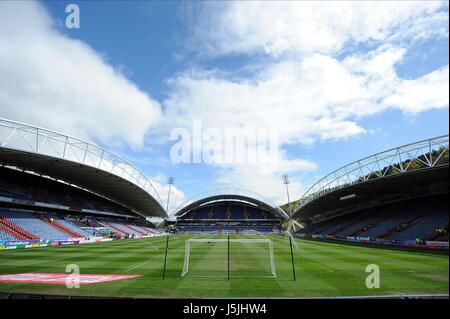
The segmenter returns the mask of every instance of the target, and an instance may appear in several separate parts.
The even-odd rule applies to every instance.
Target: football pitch
[[[170,235],[166,259],[166,237],[162,237],[59,247],[40,248],[9,251],[0,251],[0,275],[37,272],[42,273],[65,273],[67,264],[78,265],[81,274],[140,275],[130,279],[81,285],[77,288],[68,288],[64,285],[10,282],[0,283],[0,292],[35,293],[87,296],[164,297],[219,297],[324,297],[347,296],[439,294],[448,294],[449,284],[449,256],[428,252],[378,248],[296,239],[293,246],[296,280],[293,273],[289,238],[283,236],[231,235],[229,247],[226,235]],[[366,288],[366,278],[371,274],[366,272],[366,267],[371,264],[378,265],[380,272],[380,288]],[[205,240],[189,247],[188,269],[186,273],[186,239],[226,239],[218,242]],[[270,257],[269,238],[273,246],[273,261]],[[265,239],[247,244],[246,239]],[[164,260],[166,260],[166,270],[163,280]]]

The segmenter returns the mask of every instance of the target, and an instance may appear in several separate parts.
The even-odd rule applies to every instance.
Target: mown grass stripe
[[[117,241],[95,244],[10,251],[0,251],[0,274],[37,271],[64,273],[67,263],[75,263],[80,265],[82,273],[119,274],[138,274],[143,276],[134,279],[83,286],[79,289],[69,289],[59,286],[4,283],[0,283],[0,291],[47,293],[77,295],[204,297],[266,297],[329,296],[448,293],[448,273],[449,259],[448,255],[438,255],[426,252],[407,251],[295,239],[298,249],[294,251],[298,281],[293,281],[288,237],[282,236],[269,236],[244,234],[231,236],[231,238],[268,238],[273,240],[277,278],[232,278],[229,282],[223,278],[214,279],[182,278],[181,273],[184,261],[185,243],[186,238],[226,238],[226,235],[197,234],[173,236],[170,240],[167,268],[166,281],[161,279],[165,238],[161,237],[126,241]],[[260,260],[262,265],[255,265],[255,270],[267,268],[264,245],[235,245],[236,253],[233,257],[242,259],[249,266]],[[381,272],[381,288],[369,290],[365,286],[365,267],[370,263],[380,264]],[[222,258],[221,254],[213,253],[208,256],[208,249],[198,251],[198,262]]]

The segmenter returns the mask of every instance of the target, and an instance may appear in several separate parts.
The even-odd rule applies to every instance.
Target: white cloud
[[[413,80],[402,79],[397,73],[396,66],[404,61],[407,51],[403,44],[435,36],[448,37],[447,18],[437,11],[443,6],[443,2],[410,2],[372,3],[352,2],[326,5],[306,3],[282,3],[233,2],[220,11],[213,5],[206,10],[205,19],[196,26],[193,45],[197,45],[197,51],[213,57],[243,53],[258,57],[261,52],[278,58],[261,62],[251,62],[252,77],[239,76],[230,71],[193,68],[179,74],[170,80],[171,90],[169,96],[163,103],[166,110],[166,126],[189,127],[193,120],[201,120],[210,127],[222,130],[233,127],[247,127],[273,129],[278,131],[280,151],[287,144],[311,144],[318,140],[336,140],[354,137],[369,131],[359,124],[361,118],[379,113],[389,108],[415,113],[435,108],[448,107],[448,66]],[[221,174],[217,181],[255,190],[278,201],[284,199],[279,187],[282,172],[297,172],[313,169],[314,163],[309,166],[289,158],[283,151],[278,159],[280,167],[264,174],[254,165],[237,165],[220,166]],[[353,45],[374,40],[380,41],[372,51],[356,50],[341,60],[335,56],[349,44]],[[301,184],[293,184],[293,193],[300,194]],[[433,25],[440,28],[425,29]],[[262,61],[258,58],[250,61]]]
[[[298,177],[298,172],[312,171],[317,169],[317,165],[314,162],[302,159],[289,159],[286,150],[279,150],[278,157],[271,160],[270,165],[252,164],[247,164],[221,165],[218,171],[218,176],[214,183],[216,186],[231,185],[257,193],[267,198],[277,205],[281,205],[287,202],[287,197],[285,187],[282,183],[282,175],[292,173],[290,180],[289,189],[293,199],[297,199],[305,190]]]
[[[0,116],[43,126],[84,138],[98,140],[106,144],[125,143],[135,147],[141,145],[150,127],[155,126],[158,140],[164,140],[172,127],[191,127],[193,120],[201,120],[209,127],[221,130],[238,127],[274,129],[278,132],[279,144],[278,166],[261,175],[258,165],[217,165],[221,175],[215,183],[225,183],[256,191],[280,203],[284,202],[285,196],[280,179],[280,174],[316,169],[315,163],[302,159],[291,159],[283,147],[289,144],[311,144],[318,140],[335,140],[354,137],[365,133],[367,129],[361,126],[360,119],[394,107],[410,114],[448,106],[448,65],[411,81],[398,76],[395,66],[404,60],[407,50],[402,44],[435,36],[448,37],[448,13],[441,10],[448,5],[444,2],[410,2],[282,2],[238,2],[205,4],[206,8],[197,20],[190,46],[202,55],[213,57],[240,54],[270,57],[262,62],[251,61],[252,77],[239,76],[230,71],[193,68],[171,77],[167,100],[162,102],[165,112],[160,122],[160,104],[140,90],[85,43],[70,38],[56,31],[51,19],[39,4],[31,2],[0,3]],[[359,44],[377,41],[377,48],[369,52],[349,54],[343,61],[335,56],[350,45],[354,51]],[[154,183],[164,201],[168,188],[163,177],[154,177]],[[185,195],[174,186],[171,207],[175,208],[185,200]],[[294,199],[303,190],[300,182],[293,180],[291,187]]]
[[[365,93],[368,99],[370,99],[377,102],[372,105],[377,105],[377,109],[368,108],[354,109],[354,115],[370,115],[374,113],[380,112],[387,108],[396,108],[408,113],[420,113],[431,109],[446,108],[449,104],[449,95],[448,91],[449,81],[449,69],[448,65],[439,68],[427,74],[412,80],[399,77],[395,69],[396,64],[403,61],[406,49],[389,46],[382,46],[375,50],[363,55],[358,55],[350,56],[342,62],[348,70],[355,76],[363,76],[365,85],[367,89]],[[342,110],[338,109],[335,111],[339,112]]]
[[[218,183],[232,185],[256,191],[280,204],[286,199],[282,191],[281,174],[316,169],[316,164],[300,158],[292,159],[283,150],[283,144],[302,143],[308,144],[318,139],[327,140],[344,138],[361,134],[366,131],[357,124],[346,118],[352,112],[336,115],[333,107],[356,99],[364,93],[360,80],[354,78],[334,59],[319,54],[301,62],[289,62],[273,65],[263,70],[256,80],[250,81],[243,79],[234,81],[219,73],[199,70],[186,71],[171,80],[172,93],[167,100],[163,102],[165,109],[164,124],[168,127],[181,127],[190,128],[194,120],[201,120],[205,129],[210,128],[218,129],[222,134],[229,128],[242,128],[276,130],[278,138],[278,151],[277,158],[271,158],[269,162],[264,158],[258,158],[259,162],[255,164],[229,163],[225,165],[221,163],[214,164],[220,171]],[[300,184],[293,182],[292,191],[296,198],[300,193]],[[250,153],[257,153],[256,149],[246,149]]]
[[[267,198],[276,205],[281,205],[287,202],[287,196],[285,187],[282,182],[282,173],[261,174],[257,166],[251,165],[240,164],[229,168],[223,168],[219,170],[219,175],[215,182],[215,186],[231,185],[257,193]],[[292,201],[299,198],[299,197],[305,190],[300,183],[299,179],[295,178],[291,178],[291,182],[289,185],[289,189]]]
[[[160,196],[162,201],[163,201],[164,209],[166,209],[168,194],[169,190],[169,186],[167,183],[167,177],[163,175],[158,175],[151,178],[150,180],[152,184],[155,188]],[[174,214],[176,209],[180,207],[180,205],[184,204],[188,198],[186,197],[185,193],[176,187],[176,185],[171,185],[170,196],[169,208],[168,212],[172,215]]]
[[[392,95],[388,96],[383,102],[387,105],[397,107],[406,112],[411,113],[417,113],[425,111],[431,108],[447,108],[449,104],[449,93],[448,89],[449,85],[449,66],[447,65],[424,76],[413,80],[399,80]]]
[[[123,76],[118,70],[110,65],[95,51],[85,43],[65,36],[55,29],[52,20],[38,2],[0,2],[0,116],[52,129],[81,138],[99,141],[108,144],[127,144],[135,147],[142,145],[146,131],[160,119],[160,105]]]
[[[276,2],[250,2],[236,1],[223,4],[212,3],[202,10],[193,29],[192,49],[198,51],[202,54],[213,56],[244,53],[251,54],[262,52],[274,56],[278,56],[285,53],[299,53],[308,55],[316,53],[331,54],[340,50],[348,43],[363,43],[374,41],[402,40],[406,37],[412,41],[432,36],[448,36],[448,13],[441,10],[449,5],[444,1],[370,1],[326,2],[322,1]]]
[[[321,54],[315,54],[299,61],[291,60],[269,64],[253,79],[239,78],[231,78],[219,72],[197,70],[189,70],[171,79],[171,94],[163,103],[166,109],[164,126],[169,127],[191,127],[193,120],[202,120],[203,125],[224,131],[227,128],[263,128],[277,131],[279,145],[297,143],[310,144],[317,140],[334,140],[357,136],[365,133],[366,129],[357,124],[359,118],[372,115],[393,107],[408,112],[420,112],[435,108],[448,107],[448,92],[444,89],[448,84],[448,67],[432,72],[414,80],[407,80],[399,77],[394,66],[402,61],[407,50],[391,46],[382,46],[368,53],[349,56],[343,61]]]

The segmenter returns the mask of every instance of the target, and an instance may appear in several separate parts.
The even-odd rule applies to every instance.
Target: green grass
[[[143,276],[133,279],[88,285],[83,285],[78,289],[69,289],[64,286],[56,285],[10,283],[0,283],[0,292],[17,292],[74,295],[164,297],[301,297],[418,294],[448,294],[449,284],[449,255],[440,255],[427,252],[408,251],[347,245],[297,239],[294,254],[296,266],[297,281],[293,281],[289,242],[287,238],[278,236],[267,236],[274,241],[274,252],[277,277],[259,276],[267,273],[269,259],[264,257],[267,249],[262,246],[258,249],[249,245],[232,245],[230,250],[231,260],[231,279],[227,281],[227,267],[224,247],[206,246],[196,249],[192,256],[190,268],[192,272],[185,277],[181,277],[185,252],[185,241],[188,235],[170,236],[166,277],[162,280],[166,237],[61,247],[55,247],[9,251],[0,251],[0,274],[31,272],[53,272],[64,273],[67,264],[78,264],[82,273],[109,274],[137,274]],[[380,268],[381,287],[377,289],[368,289],[365,285],[366,274],[365,269],[368,264],[377,264]],[[197,238],[226,238],[219,235],[196,235]],[[230,238],[262,238],[255,236],[238,235]],[[194,276],[196,272],[214,277],[202,278]]]

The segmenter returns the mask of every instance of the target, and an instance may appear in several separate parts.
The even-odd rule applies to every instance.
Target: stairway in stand
[[[145,233],[142,233],[144,232],[138,230],[134,228],[130,225],[124,225],[124,226],[133,231],[136,233],[137,233],[141,235],[145,235]]]
[[[61,232],[66,235],[73,238],[79,238],[84,237],[84,236],[59,223],[55,220],[51,221],[46,217],[41,214],[37,214],[37,217],[43,221],[50,226]]]
[[[338,229],[330,234],[331,235],[335,235],[335,234],[344,230],[360,222],[366,218],[367,218],[367,213],[366,215],[360,216],[358,216],[360,217],[355,219],[351,222],[350,223],[343,226]]]
[[[364,227],[360,229],[354,233],[349,236],[355,237],[361,233],[362,232],[364,232],[378,225],[387,219],[391,217],[392,216],[385,215],[387,216],[384,216],[375,222],[375,223],[365,226],[366,228],[365,230]]]
[[[127,236],[129,236],[129,233],[127,233],[124,231],[116,227],[109,223],[105,223],[108,227],[115,230],[119,233],[123,234]]]
[[[420,221],[426,217],[431,212],[425,212],[415,216],[410,220],[404,223],[397,225],[391,229],[387,231],[387,232],[380,236],[380,238],[385,239],[387,239],[389,236],[394,234],[398,232],[396,232],[397,227],[400,227],[401,225],[405,225],[405,227],[401,229],[400,233],[401,232],[413,226]]]

